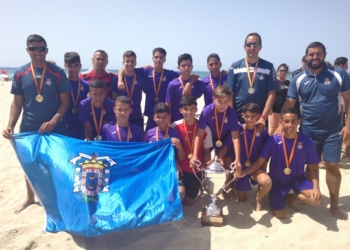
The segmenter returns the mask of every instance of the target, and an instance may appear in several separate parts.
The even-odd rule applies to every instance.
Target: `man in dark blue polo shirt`
[[[350,102],[350,82],[347,73],[341,69],[327,66],[324,61],[327,53],[324,45],[319,42],[313,42],[306,48],[306,57],[308,64],[305,70],[292,79],[287,95],[287,98],[282,110],[289,108],[294,107],[296,100],[301,100],[301,105],[302,119],[300,129],[302,133],[312,138],[318,152],[319,156],[323,153],[326,170],[326,181],[329,189],[331,202],[330,210],[335,217],[340,219],[347,220],[348,216],[345,212],[340,209],[338,201],[341,178],[341,174],[339,170],[339,164],[342,145],[342,141],[347,142],[350,138],[350,114],[349,110]],[[343,128],[341,123],[340,102],[340,96],[344,98],[348,121],[347,125]]]
[[[262,41],[260,35],[257,33],[251,33],[246,36],[244,47],[246,53],[246,57],[232,64],[228,72],[226,83],[233,93],[233,106],[238,115],[239,123],[245,123],[241,115],[243,106],[247,103],[252,102],[258,104],[261,111],[262,111],[261,116],[257,123],[261,124],[265,126],[267,118],[276,98],[276,89],[277,87],[275,70],[273,64],[263,59],[259,58],[259,52],[262,47]]]
[[[49,132],[53,132],[63,134],[67,134],[68,131],[65,120],[64,115],[69,106],[69,93],[71,90],[70,84],[63,70],[57,66],[46,61],[46,57],[48,50],[46,42],[44,38],[38,35],[30,35],[27,39],[27,51],[31,59],[31,62],[17,69],[14,74],[11,92],[14,96],[11,106],[9,121],[7,128],[2,133],[4,138],[11,139],[18,119],[23,108],[23,114],[19,132],[39,131],[40,133]],[[27,198],[20,206],[16,208],[15,213],[19,213],[28,206],[35,203],[34,194],[27,180],[26,179],[27,191]]]

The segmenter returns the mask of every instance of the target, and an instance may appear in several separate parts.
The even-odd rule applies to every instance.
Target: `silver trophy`
[[[234,163],[230,165],[231,170],[225,170],[218,160],[216,155],[213,162],[206,168],[200,168],[201,164],[199,161],[196,163],[197,169],[204,172],[205,176],[203,186],[205,190],[211,198],[211,202],[208,206],[203,206],[202,219],[202,225],[217,226],[223,226],[223,216],[222,209],[217,203],[217,196],[222,192],[225,187],[221,187],[219,188],[214,186],[214,180],[221,179],[219,182],[224,184],[225,180],[226,173],[234,173]]]

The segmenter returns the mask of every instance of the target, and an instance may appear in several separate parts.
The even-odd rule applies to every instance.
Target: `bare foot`
[[[334,208],[330,208],[330,211],[334,217],[338,219],[347,221],[348,219],[348,214],[342,210],[338,207]]]
[[[262,211],[262,206],[260,201],[256,201],[256,211]]]
[[[21,204],[17,207],[16,208],[14,212],[16,214],[20,213],[22,211],[28,207],[29,206],[35,203],[35,201],[34,197],[32,198],[28,198]]]

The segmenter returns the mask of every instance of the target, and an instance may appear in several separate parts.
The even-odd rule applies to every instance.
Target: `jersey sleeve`
[[[205,134],[206,132],[203,142],[203,147],[206,148],[212,148],[213,146],[212,138],[212,134],[210,129],[209,126],[206,126],[205,129]]]
[[[23,96],[24,94],[24,90],[23,92],[22,86],[20,82],[20,78],[16,75],[16,72],[15,74],[12,81],[11,94]]]
[[[198,123],[198,128],[203,129],[201,130],[205,130],[205,129],[207,125],[207,114],[208,116],[207,112],[205,112],[206,110],[204,109],[201,113]]]
[[[169,82],[179,77],[180,75],[180,73],[172,70],[169,70],[169,77],[168,75],[169,79],[168,78]]]
[[[108,102],[105,106],[105,108],[106,114],[104,116],[104,121],[108,123],[116,121],[115,120],[115,114],[113,110],[113,102],[112,101]]]
[[[70,92],[72,89],[69,81],[64,71],[62,70],[64,69],[60,69],[60,73],[59,71],[61,77],[60,82],[58,86],[58,90],[59,94],[66,93],[66,92]]]
[[[267,94],[269,92],[277,89],[277,85],[276,76],[275,67],[274,69],[273,64],[270,71],[270,72],[268,76],[267,90]]]
[[[195,97],[199,98],[203,95],[204,91],[204,83],[200,80],[199,80],[196,82],[197,86],[195,96]]]
[[[173,103],[174,95],[173,97],[174,89],[174,84],[173,86],[172,82],[170,82],[167,89],[165,102],[169,103]]]
[[[263,159],[267,159],[270,155],[271,157],[273,147],[275,143],[275,140],[273,136],[271,136],[267,141],[264,146],[260,154],[260,157],[265,158]]]
[[[293,77],[291,81],[289,86],[286,98],[292,99],[294,100],[298,100],[298,94],[296,86],[297,77]]]
[[[224,142],[223,141],[223,146],[224,146],[228,148],[232,148],[233,146],[232,138],[231,133],[229,133],[226,138]]]
[[[90,111],[87,104],[90,104],[87,102],[81,101],[79,105],[79,121],[82,122],[90,122],[90,118],[89,115]]]
[[[238,118],[237,114],[235,110],[229,107],[227,114],[227,117],[230,128],[231,131],[235,131],[239,130]]]
[[[340,88],[341,93],[342,92],[346,92],[350,90],[350,83],[349,74],[348,76],[347,72],[343,71],[340,73],[344,73],[340,76],[342,76],[342,84]]]
[[[116,77],[113,77],[111,84],[111,91],[115,93],[118,93],[118,76],[114,76]]]
[[[236,87],[234,79],[234,68],[231,66],[228,71],[228,73],[226,81],[226,86],[228,86],[231,90],[231,91],[235,93],[236,91],[235,87]]]

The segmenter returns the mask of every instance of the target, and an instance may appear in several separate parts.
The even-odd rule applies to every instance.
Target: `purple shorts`
[[[234,181],[234,184],[235,190],[240,191],[250,191],[251,189],[251,185],[257,185],[258,183],[252,179],[251,178],[252,174],[250,174],[243,177],[244,178],[239,178]]]
[[[269,193],[270,199],[270,206],[272,210],[281,210],[285,208],[286,206],[286,195],[293,189],[294,193],[299,194],[304,190],[312,190],[313,188],[313,183],[310,181],[305,177],[304,177],[294,182],[296,183],[286,186],[281,186],[277,187],[273,185]]]

